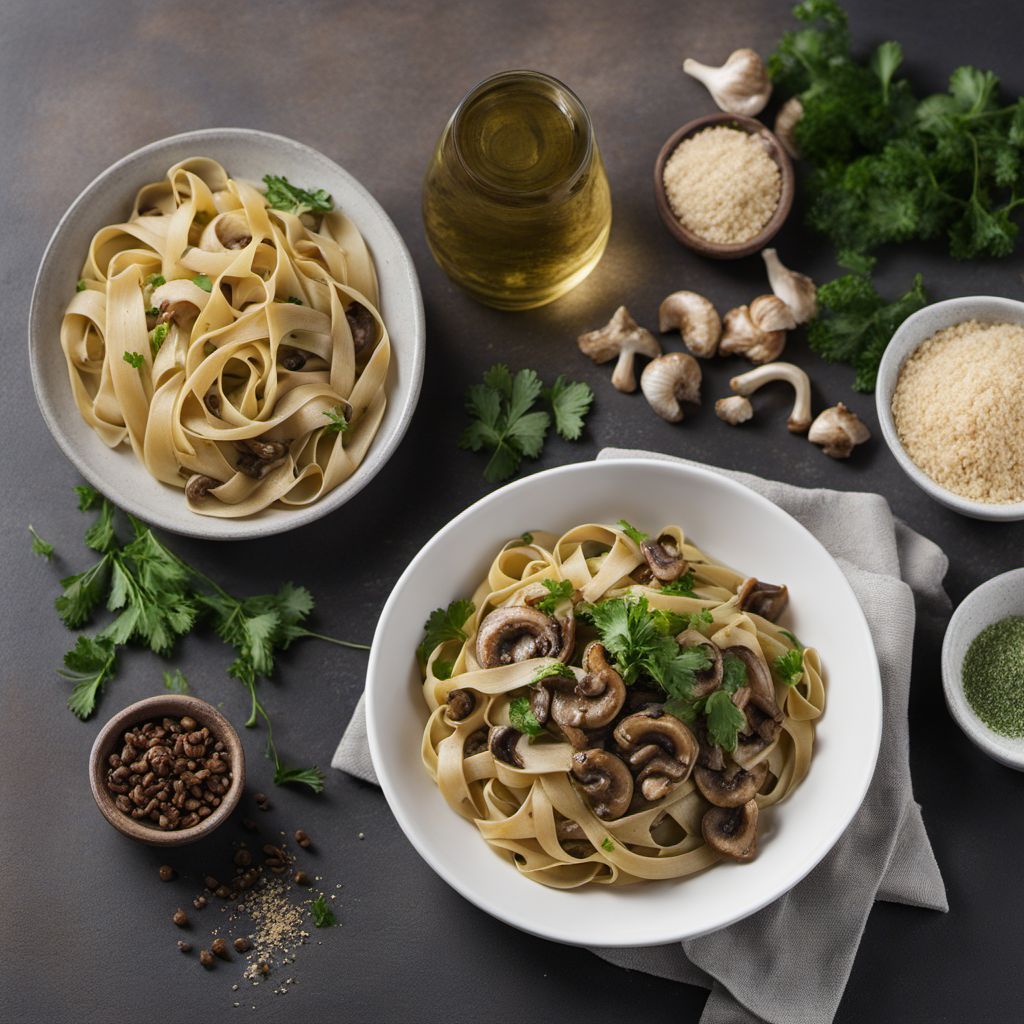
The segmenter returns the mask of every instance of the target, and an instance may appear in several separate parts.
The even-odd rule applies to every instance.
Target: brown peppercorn
[[[234,939],[233,945],[237,952],[244,953],[251,949],[252,944],[248,937],[241,936]]]
[[[207,901],[205,897],[200,895],[193,899],[193,906],[198,910],[205,908],[207,904]]]
[[[164,864],[159,867],[159,876],[161,880],[166,882],[172,880],[174,876],[174,871],[171,866]]]
[[[233,861],[236,866],[243,867],[249,866],[252,862],[252,857],[250,851],[244,848],[241,848],[234,853]]]
[[[230,958],[226,942],[223,938],[215,938],[211,944],[211,949],[214,954],[222,959],[229,960]]]
[[[269,975],[270,971],[270,965],[265,962],[261,962],[258,966],[258,970],[261,975],[265,976]]]
[[[220,886],[220,882],[212,875],[207,875],[204,879],[204,884],[205,888],[211,891],[215,891]]]
[[[227,899],[230,895],[230,889],[225,885],[220,885],[215,889],[214,894],[221,899]]]
[[[304,886],[310,884],[310,876],[304,871],[300,870],[294,873],[293,879],[295,883]]]
[[[172,917],[172,920],[175,925],[179,927],[184,927],[188,926],[189,922],[188,916],[183,909],[177,908]]]
[[[215,964],[215,959],[212,953],[208,950],[202,949],[199,954],[199,960],[203,967],[207,969],[212,969]]]
[[[308,834],[302,829],[295,830],[294,836],[296,843],[303,848],[308,848],[311,844],[311,840]]]
[[[193,947],[190,943],[180,940],[177,943],[177,947],[179,951],[185,954],[190,953]]]

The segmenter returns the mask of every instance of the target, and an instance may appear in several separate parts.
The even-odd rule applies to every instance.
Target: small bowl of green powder
[[[1017,569],[993,578],[974,590],[958,607],[947,628],[942,651],[942,668],[945,696],[950,712],[969,738],[991,757],[1018,770],[1024,770],[1024,569]]]

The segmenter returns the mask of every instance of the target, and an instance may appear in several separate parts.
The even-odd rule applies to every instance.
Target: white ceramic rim
[[[218,540],[244,540],[280,534],[313,522],[338,509],[362,490],[387,463],[407,431],[419,400],[425,361],[425,318],[421,292],[412,257],[392,220],[368,190],[350,173],[316,149],[288,137],[255,129],[234,127],[197,129],[162,138],[132,151],[94,177],[83,189],[60,218],[45,247],[33,285],[28,322],[28,348],[33,387],[39,408],[54,440],[83,477],[102,493],[106,493],[105,480],[69,443],[40,387],[38,361],[42,354],[36,340],[43,330],[39,323],[43,301],[40,291],[41,281],[67,223],[90,201],[94,192],[134,161],[164,148],[192,142],[198,145],[232,136],[287,146],[326,164],[374,211],[389,239],[390,249],[405,275],[413,317],[410,332],[414,340],[409,353],[402,358],[411,360],[411,390],[392,432],[386,438],[375,437],[365,460],[352,476],[317,502],[287,511],[288,515],[270,519],[258,515],[234,520],[217,520],[231,523],[232,530],[222,526],[216,535],[204,528],[211,520],[202,516],[173,518],[139,506],[130,492],[109,495],[120,507],[153,525],[179,535]]]
[[[719,930],[752,915],[784,895],[812,871],[839,840],[863,802],[874,773],[881,740],[883,719],[881,679],[872,637],[860,604],[839,566],[817,538],[798,521],[763,496],[735,480],[701,467],[661,460],[621,458],[570,464],[535,473],[487,494],[446,524],[422,547],[396,583],[380,615],[370,652],[366,680],[365,706],[369,746],[375,773],[390,807],[407,839],[435,872],[463,897],[495,918],[532,935],[566,944],[593,947],[650,946],[680,941]],[[806,859],[783,884],[739,912],[708,919],[696,930],[674,922],[653,929],[643,942],[624,942],[611,935],[605,939],[599,931],[582,941],[571,920],[558,929],[538,927],[526,916],[498,906],[489,896],[464,885],[454,865],[438,860],[420,840],[415,826],[403,812],[394,781],[380,766],[386,763],[382,756],[383,738],[376,714],[375,684],[381,653],[391,629],[391,619],[400,594],[432,547],[460,527],[467,519],[504,500],[510,493],[544,479],[570,485],[573,474],[600,471],[643,462],[655,471],[676,471],[684,478],[696,475],[710,478],[762,506],[766,515],[782,517],[787,520],[836,567],[838,582],[845,589],[857,616],[849,625],[871,652],[871,678],[865,681],[865,692],[870,696],[875,726],[870,739],[870,755],[860,764],[860,778],[854,778],[847,809],[840,827],[811,844]]]
[[[970,706],[963,691],[962,665],[954,662],[953,648],[965,626],[961,623],[968,617],[970,606],[985,604],[993,594],[1009,587],[1024,589],[1024,568],[1018,568],[998,575],[981,584],[967,595],[954,612],[946,628],[941,653],[941,665],[944,695],[949,712],[966,736],[987,755],[1002,764],[1024,772],[1024,739],[998,736],[987,727]],[[1020,747],[1016,756],[1007,748],[1012,745]],[[964,652],[975,636],[970,636],[965,645]]]
[[[1012,521],[1024,519],[1024,502],[995,505],[966,498],[943,487],[917,466],[906,452],[896,430],[891,409],[892,397],[901,367],[918,347],[936,331],[968,319],[995,320],[999,318],[999,309],[1007,313],[1007,322],[1024,324],[1024,302],[997,296],[966,296],[932,303],[911,315],[898,328],[883,353],[878,372],[878,382],[891,376],[891,386],[876,388],[876,409],[885,442],[903,470],[917,486],[943,505],[972,518],[994,521]],[[946,322],[941,326],[933,326],[910,346],[905,339],[914,336],[920,322],[937,315]],[[974,305],[985,308],[985,312],[971,312]]]

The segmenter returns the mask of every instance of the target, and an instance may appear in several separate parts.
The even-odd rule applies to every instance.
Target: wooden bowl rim
[[[92,794],[100,811],[109,823],[124,835],[152,846],[171,847],[192,843],[208,835],[227,819],[238,805],[245,782],[244,750],[237,732],[228,720],[211,704],[191,695],[175,694],[160,694],[132,703],[110,718],[97,735],[90,753],[89,775]],[[209,816],[191,828],[164,832],[127,816],[116,807],[113,794],[105,786],[105,775],[109,754],[114,753],[124,729],[151,719],[167,716],[180,718],[187,715],[207,727],[226,745],[231,756],[232,784],[219,805]]]
[[[777,136],[761,122],[753,118],[722,112],[717,112],[694,119],[683,125],[669,137],[659,151],[654,170],[655,197],[659,213],[666,226],[677,240],[699,254],[718,259],[731,259],[746,256],[758,251],[770,241],[780,229],[790,213],[795,191],[795,177],[792,162]],[[664,167],[669,157],[684,139],[705,128],[723,125],[758,135],[764,140],[769,154],[780,169],[781,179],[781,191],[778,204],[772,216],[761,232],[749,240],[738,243],[714,243],[698,236],[683,226],[671,209],[664,186]]]

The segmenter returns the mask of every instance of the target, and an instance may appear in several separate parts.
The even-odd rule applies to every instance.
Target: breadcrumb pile
[[[769,155],[764,144],[756,135],[724,126],[718,126],[705,129],[686,139],[675,149],[665,164],[663,177],[667,199],[674,214],[685,228],[709,242],[721,244],[738,244],[755,237],[770,220],[779,203],[782,185],[779,167]]]
[[[970,320],[939,331],[922,343],[903,365],[895,387],[891,406],[896,430],[909,457],[930,477],[945,488],[968,499],[993,504],[1024,502],[1024,325]]]

